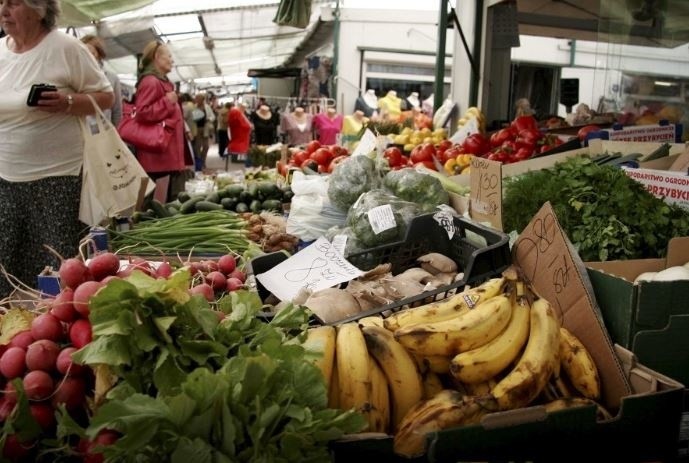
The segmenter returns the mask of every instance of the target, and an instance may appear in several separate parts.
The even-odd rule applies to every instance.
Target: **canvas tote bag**
[[[93,128],[82,117],[81,122],[84,145],[82,184],[79,219],[85,223],[93,226],[98,225],[107,219],[133,209],[141,193],[150,194],[155,186],[119,135],[116,129],[98,106],[93,98],[88,95],[97,113],[93,118]]]

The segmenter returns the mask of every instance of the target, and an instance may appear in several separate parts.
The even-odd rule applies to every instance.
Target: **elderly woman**
[[[58,0],[0,0],[0,26],[7,35],[0,40],[0,86],[3,96],[0,100],[0,221],[0,263],[7,272],[34,288],[38,273],[47,265],[59,266],[59,262],[43,245],[48,245],[65,257],[76,256],[79,239],[86,227],[78,220],[83,152],[84,145],[79,118],[96,113],[87,95],[91,96],[102,109],[112,107],[113,97],[111,85],[87,49],[75,38],[56,30],[56,22],[61,9]],[[51,84],[58,90],[43,92],[35,106],[27,106],[27,100],[32,84]],[[8,296],[11,289],[5,277],[0,277],[0,297]]]
[[[171,72],[174,61],[169,49],[164,43],[157,41],[152,41],[145,46],[140,61],[140,73],[135,95],[136,118],[144,123],[153,124],[164,121],[168,130],[172,130],[173,134],[165,153],[149,152],[144,149],[137,147],[136,156],[142,166],[152,179],[156,180],[169,176],[168,198],[175,196],[179,191],[184,189],[184,185],[186,165],[184,145],[184,121],[182,111],[174,85],[166,76]],[[189,164],[193,164],[193,160],[188,160]]]

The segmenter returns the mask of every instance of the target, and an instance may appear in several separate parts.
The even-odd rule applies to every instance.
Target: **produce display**
[[[506,230],[522,230],[546,201],[550,201],[557,214],[558,220],[584,261],[601,261],[621,259],[634,259],[663,256],[668,242],[672,237],[689,235],[689,212],[677,205],[669,205],[646,190],[644,186],[629,177],[619,168],[605,165],[600,166],[586,156],[571,158],[548,169],[533,171],[509,179],[504,183],[503,198],[503,219]]]
[[[425,453],[426,433],[474,423],[489,413],[517,409],[537,403],[546,404],[552,410],[584,405],[600,407],[600,381],[596,365],[585,347],[573,334],[561,326],[549,302],[533,294],[512,268],[501,277],[438,302],[398,312],[386,317],[373,316],[334,327],[311,328],[305,345],[307,349],[323,355],[314,361],[330,386],[329,399],[331,407],[359,410],[367,419],[369,431],[394,434],[394,452],[407,457],[414,457]]]

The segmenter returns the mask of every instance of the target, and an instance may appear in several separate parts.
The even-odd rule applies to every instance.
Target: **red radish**
[[[244,283],[240,280],[238,278],[232,277],[228,277],[226,283],[226,290],[229,292],[235,291],[242,288],[242,287]]]
[[[218,271],[218,264],[216,261],[210,260],[204,260],[203,263],[208,272]]]
[[[31,325],[31,333],[35,340],[46,339],[54,341],[59,341],[63,338],[64,331],[63,327],[59,319],[50,313],[44,313],[33,319]]]
[[[79,349],[83,347],[92,341],[92,327],[90,321],[87,319],[80,319],[73,322],[69,330],[69,334],[70,340],[72,344],[75,348]]]
[[[5,398],[12,403],[16,403],[17,401],[17,395],[16,390],[14,386],[11,382],[8,382],[5,386],[3,393]]]
[[[222,255],[218,260],[218,270],[227,276],[228,275],[235,270],[236,266],[236,260],[234,256],[230,254]]]
[[[33,343],[27,348],[25,360],[28,370],[42,370],[48,372],[55,370],[57,360],[60,350],[59,346],[53,341],[45,339],[41,339]]]
[[[214,291],[220,290],[224,290],[226,286],[226,278],[224,274],[216,270],[217,271],[212,271],[208,273],[205,277],[206,282],[212,287]]]
[[[0,423],[6,421],[14,410],[17,402],[16,397],[12,398],[2,396],[0,399]]]
[[[97,255],[90,260],[88,264],[88,267],[92,274],[94,280],[100,281],[109,276],[116,275],[120,267],[120,261],[118,256],[110,252],[106,252]]]
[[[246,274],[242,271],[238,269],[233,270],[228,276],[229,277],[233,277],[238,279],[243,282],[247,281],[246,280]]]
[[[83,317],[88,317],[90,312],[89,307],[89,301],[94,294],[104,285],[98,281],[86,281],[76,288],[74,292],[74,302],[73,302],[75,310]]]
[[[93,441],[86,441],[85,446],[85,453],[82,462],[85,463],[104,463],[104,457],[102,453],[97,450],[100,447],[114,444],[119,438],[119,434],[114,431],[103,429],[98,433]]]
[[[17,434],[9,434],[6,438],[2,451],[2,455],[5,459],[13,462],[22,460],[28,457],[31,449],[33,445],[30,443],[21,443]]]
[[[49,397],[53,393],[54,387],[53,379],[47,372],[40,370],[35,370],[27,373],[23,379],[23,383],[26,395],[31,400],[43,400]]]
[[[86,387],[83,379],[79,377],[68,376],[58,382],[56,386],[52,401],[53,406],[57,406],[59,404],[64,404],[68,410],[77,408],[85,402],[86,394]]]
[[[76,376],[81,374],[84,370],[84,366],[79,364],[73,363],[72,358],[72,353],[76,352],[78,349],[74,347],[65,347],[59,354],[56,361],[56,367],[58,372],[64,375]]]
[[[50,312],[61,321],[65,322],[69,322],[76,318],[77,314],[74,308],[73,302],[74,292],[73,288],[65,287],[54,299]]]
[[[34,402],[29,405],[31,414],[35,420],[44,431],[50,430],[56,425],[55,410],[48,402]]]
[[[213,288],[207,283],[202,283],[195,286],[190,289],[190,294],[195,295],[200,295],[204,297],[208,301],[213,301],[215,298]]]
[[[69,287],[73,289],[77,287],[89,278],[88,268],[84,262],[77,258],[70,258],[62,261],[58,272],[61,282],[64,287]]]
[[[184,266],[188,268],[191,276],[195,276],[199,273],[204,273],[203,265],[199,262],[187,262]]]
[[[150,276],[153,276],[154,271],[150,263],[146,260],[142,258],[138,257],[134,257],[131,261],[130,265],[133,266],[133,270],[139,270]]]
[[[159,264],[155,271],[155,274],[156,278],[165,278],[165,279],[169,278],[173,271],[172,267],[170,263],[166,261],[164,261]]]
[[[20,377],[25,373],[25,363],[26,351],[18,347],[10,347],[0,358],[0,372],[8,380]]]
[[[101,280],[101,283],[104,285],[108,284],[110,281],[118,279],[122,279],[117,275],[111,275],[113,276],[108,276]]]
[[[29,345],[35,341],[35,340],[30,330],[26,330],[18,333],[14,335],[14,337],[10,340],[9,347],[19,347],[23,349],[27,349]]]

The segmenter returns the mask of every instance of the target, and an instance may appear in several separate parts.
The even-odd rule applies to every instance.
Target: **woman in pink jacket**
[[[157,41],[149,43],[144,49],[140,64],[141,71],[138,82],[135,96],[136,118],[142,122],[152,124],[164,121],[167,129],[174,132],[169,145],[164,152],[149,152],[137,147],[136,154],[138,160],[151,179],[155,180],[170,175],[170,181],[168,191],[169,197],[175,196],[180,189],[177,179],[185,178],[184,173],[186,169],[184,143],[184,120],[174,85],[166,76],[172,69],[173,61],[170,51],[164,43]],[[181,189],[185,189],[182,181]]]

